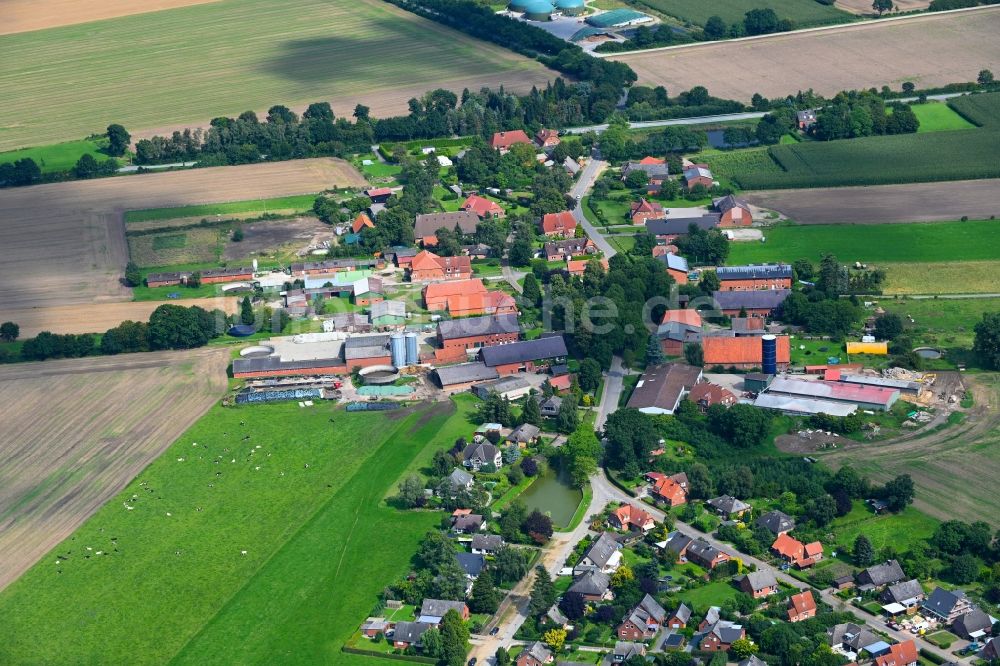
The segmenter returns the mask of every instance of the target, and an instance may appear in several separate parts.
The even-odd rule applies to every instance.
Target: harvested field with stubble
[[[5,588],[116,494],[219,399],[226,389],[225,371],[229,355],[228,349],[207,349],[195,351],[136,354],[102,358],[53,361],[0,367],[0,429],[4,434],[0,447],[0,589]],[[98,557],[82,543],[69,546],[75,558]],[[102,549],[110,551],[116,546],[110,543]]]
[[[18,54],[4,62],[0,75],[0,150],[80,138],[103,130],[112,122],[122,123],[137,137],[146,129],[190,125],[207,127],[211,118],[253,110],[261,113],[277,103],[297,108],[314,101],[330,101],[338,116],[350,116],[356,104],[366,104],[376,116],[408,112],[407,101],[437,87],[456,91],[503,85],[510,91],[527,92],[534,85],[542,86],[556,75],[538,62],[472,38],[378,0],[225,0],[187,7],[0,37],[0,52]]]
[[[129,15],[162,10],[216,1],[218,0],[103,0],[96,2],[89,0],[45,0],[41,3],[37,0],[3,0],[1,4],[3,11],[4,22],[0,23],[0,35],[18,33],[89,22]]]
[[[42,308],[6,309],[2,311],[2,319],[19,323],[21,336],[25,338],[34,336],[43,331],[58,333],[102,333],[124,321],[146,321],[154,310],[164,303],[161,301],[139,301],[131,302],[67,305],[54,305]],[[219,309],[234,315],[238,310],[238,298],[217,296],[210,298],[196,298],[173,301],[169,303],[187,307],[198,306],[208,310]],[[177,288],[183,295],[185,289]]]
[[[832,95],[842,90],[888,85],[897,90],[904,81],[911,81],[921,88],[974,80],[981,69],[1000,67],[1000,40],[994,38],[1000,28],[1000,7],[988,7],[955,13],[922,15],[902,20],[868,22],[809,32],[780,34],[752,40],[721,42],[612,57],[628,64],[637,72],[640,84],[652,86],[663,85],[672,93],[703,85],[715,96],[749,101],[755,92],[770,97],[783,96],[811,88],[821,95]]]
[[[128,260],[123,213],[130,209],[144,209],[313,193],[329,188],[364,185],[364,178],[348,163],[330,158],[303,160],[139,175],[87,181],[50,184],[0,191],[0,210],[4,211],[0,228],[0,281],[5,285],[0,294],[0,311],[6,316],[11,311],[44,310],[61,306],[78,306],[130,300],[131,292],[120,283]]]

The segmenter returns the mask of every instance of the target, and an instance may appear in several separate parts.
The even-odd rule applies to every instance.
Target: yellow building
[[[859,354],[888,355],[888,342],[847,342],[846,347],[847,354]]]

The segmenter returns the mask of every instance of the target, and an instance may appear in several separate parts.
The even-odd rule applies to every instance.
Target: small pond
[[[530,485],[519,497],[529,511],[536,509],[550,516],[555,526],[564,527],[570,523],[583,496],[582,490],[574,488],[570,485],[567,474],[560,473],[550,468]]]
[[[749,142],[729,143],[725,140],[725,131],[721,129],[706,130],[707,140],[711,147],[718,149],[727,149],[744,148],[759,144],[758,140],[754,139]]]
[[[920,347],[913,350],[919,357],[926,359],[938,359],[942,358],[943,353],[939,350],[931,347]]]

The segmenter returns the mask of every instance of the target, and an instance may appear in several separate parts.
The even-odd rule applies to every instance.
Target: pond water
[[[921,347],[913,350],[917,355],[925,359],[939,359],[943,356],[940,350],[930,347]]]
[[[730,144],[725,141],[724,130],[718,129],[705,131],[710,145],[710,146],[717,149],[743,148],[758,144],[759,143],[755,140],[749,143]]]
[[[536,509],[550,516],[555,526],[562,527],[569,525],[583,496],[582,490],[573,488],[568,481],[568,475],[560,473],[550,468],[530,485],[519,497],[529,511]]]

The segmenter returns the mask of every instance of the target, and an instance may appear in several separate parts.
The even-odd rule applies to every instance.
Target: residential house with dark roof
[[[720,215],[720,227],[727,228],[750,227],[753,222],[752,213],[748,202],[744,199],[736,197],[731,194],[713,200],[713,207]]]
[[[973,609],[957,618],[952,625],[952,631],[961,637],[970,640],[977,640],[987,635],[991,632],[994,623],[993,618],[979,608],[973,608]]]
[[[751,656],[738,662],[737,666],[768,666],[766,661],[762,660],[755,655],[751,655]]]
[[[484,520],[482,515],[469,513],[466,514],[454,516],[452,520],[452,530],[457,533],[472,534],[478,533],[483,528]]]
[[[474,482],[474,477],[463,469],[455,468],[448,478],[453,492],[457,492],[461,490],[467,490],[471,488]]]
[[[543,251],[547,261],[565,261],[570,259],[575,256],[594,254],[597,250],[596,246],[590,238],[585,237],[580,239],[574,238],[544,242]]]
[[[756,599],[764,598],[773,594],[777,593],[779,589],[778,584],[774,576],[770,571],[760,570],[761,571],[752,572],[745,574],[737,578],[737,583],[740,590]]]
[[[640,161],[630,161],[625,164],[622,169],[622,180],[626,181],[629,175],[635,172],[642,172],[646,174],[647,178],[647,192],[652,194],[660,190],[663,184],[669,178],[669,168],[665,161],[657,158],[648,158]]]
[[[708,165],[703,163],[692,163],[684,167],[683,174],[688,189],[694,188],[695,186],[700,185],[707,189],[711,188],[717,184],[711,171]]]
[[[922,611],[935,617],[945,624],[950,625],[961,616],[972,611],[975,607],[963,590],[947,590],[937,587],[928,598],[924,600],[921,606]]]
[[[516,666],[542,666],[552,662],[554,658],[551,652],[544,644],[539,641],[534,641],[526,646],[515,660]]]
[[[798,128],[802,130],[808,130],[816,123],[817,119],[816,111],[811,109],[796,111],[796,120]]]
[[[529,444],[536,442],[539,438],[541,431],[539,427],[529,423],[525,423],[515,427],[507,438],[507,441],[518,444],[520,448],[524,448]]]
[[[830,627],[827,631],[827,640],[835,652],[846,653],[855,655],[878,643],[882,642],[882,638],[874,633],[865,626],[852,623],[845,623]]]
[[[714,510],[719,515],[728,520],[738,519],[751,510],[751,506],[745,502],[729,495],[723,495],[718,497],[712,498],[706,501],[706,504]]]
[[[483,347],[480,353],[482,361],[489,367],[494,368],[501,375],[511,374],[519,372],[534,372],[545,363],[559,362],[565,359],[568,353],[564,338],[560,335],[552,335],[538,338],[533,340],[493,346]]]
[[[981,659],[988,661],[1000,659],[1000,637],[996,637],[990,639],[985,645],[983,649],[978,656]]]
[[[562,404],[562,400],[559,396],[553,395],[546,399],[540,403],[540,412],[543,417],[554,417],[558,415]]]
[[[626,406],[647,414],[672,415],[683,398],[702,378],[702,368],[679,363],[668,363],[647,368],[638,382]]]
[[[858,588],[862,590],[879,589],[906,579],[905,575],[897,560],[889,560],[887,562],[869,567],[860,572],[856,577]]]
[[[470,616],[470,612],[468,607],[465,602],[461,601],[430,599],[425,598],[422,603],[418,616],[418,621],[435,625],[439,624],[447,612],[451,610],[456,611],[463,620],[468,620]]]
[[[480,554],[473,553],[457,552],[456,558],[460,566],[465,573],[467,578],[470,582],[475,580],[481,573],[485,566],[485,557]]]
[[[795,523],[792,517],[779,510],[772,510],[762,515],[755,521],[755,525],[763,527],[767,529],[776,536],[786,534],[795,529]]]
[[[394,648],[404,649],[408,647],[413,647],[418,648],[422,646],[421,639],[424,633],[434,625],[422,622],[396,622],[393,632],[392,640]]]
[[[679,563],[687,561],[687,550],[694,541],[693,538],[679,531],[676,531],[669,534],[663,545],[663,549],[674,555],[674,562]]]
[[[502,456],[499,448],[489,442],[485,441],[469,443],[463,452],[463,465],[476,471],[485,465],[489,464],[493,465],[496,469],[500,469],[503,464]]]
[[[486,400],[491,394],[495,393],[499,396],[511,400],[515,400],[529,394],[532,389],[531,384],[522,378],[515,375],[511,375],[498,379],[473,385],[472,392],[481,399]]]
[[[904,581],[890,585],[884,590],[880,596],[880,601],[883,605],[894,604],[898,604],[906,608],[912,608],[918,605],[926,596],[922,587],[918,580],[913,579],[908,581]]]
[[[661,349],[666,356],[678,357],[683,355],[685,346],[689,344],[700,344],[703,337],[702,327],[680,322],[663,322],[658,327],[656,333]]]
[[[617,641],[611,655],[612,659],[612,663],[619,664],[627,661],[634,656],[644,657],[646,653],[646,647],[643,643],[627,641]]]
[[[666,626],[670,629],[675,631],[684,629],[690,620],[692,613],[691,609],[685,604],[681,603],[674,612],[669,615],[666,622]]]
[[[664,623],[666,612],[660,604],[650,595],[646,594],[637,606],[628,613],[616,630],[616,635],[620,640],[629,641],[637,641],[650,640],[657,634]]]
[[[704,629],[698,647],[702,651],[728,651],[734,642],[746,637],[745,630],[742,626],[727,620],[718,619]]]
[[[685,554],[688,561],[698,565],[706,569],[711,570],[723,563],[730,560],[730,556],[702,539],[695,539],[688,546]]]
[[[470,547],[472,553],[482,555],[495,555],[505,544],[503,537],[499,535],[491,534],[475,534],[472,539]]]
[[[622,560],[621,543],[609,532],[603,532],[590,546],[584,553],[576,569],[582,571],[593,569],[610,574],[618,569]]]
[[[610,585],[610,576],[602,571],[596,570],[590,570],[578,577],[568,589],[569,592],[579,593],[585,601],[593,602],[605,600],[611,598]]]
[[[720,291],[744,291],[790,289],[792,285],[793,270],[789,264],[761,264],[759,265],[750,265],[718,267],[715,272],[720,280]]]
[[[815,617],[817,610],[817,606],[811,590],[806,590],[800,593],[792,595],[789,599],[789,605],[787,613],[789,622],[800,622]]]

